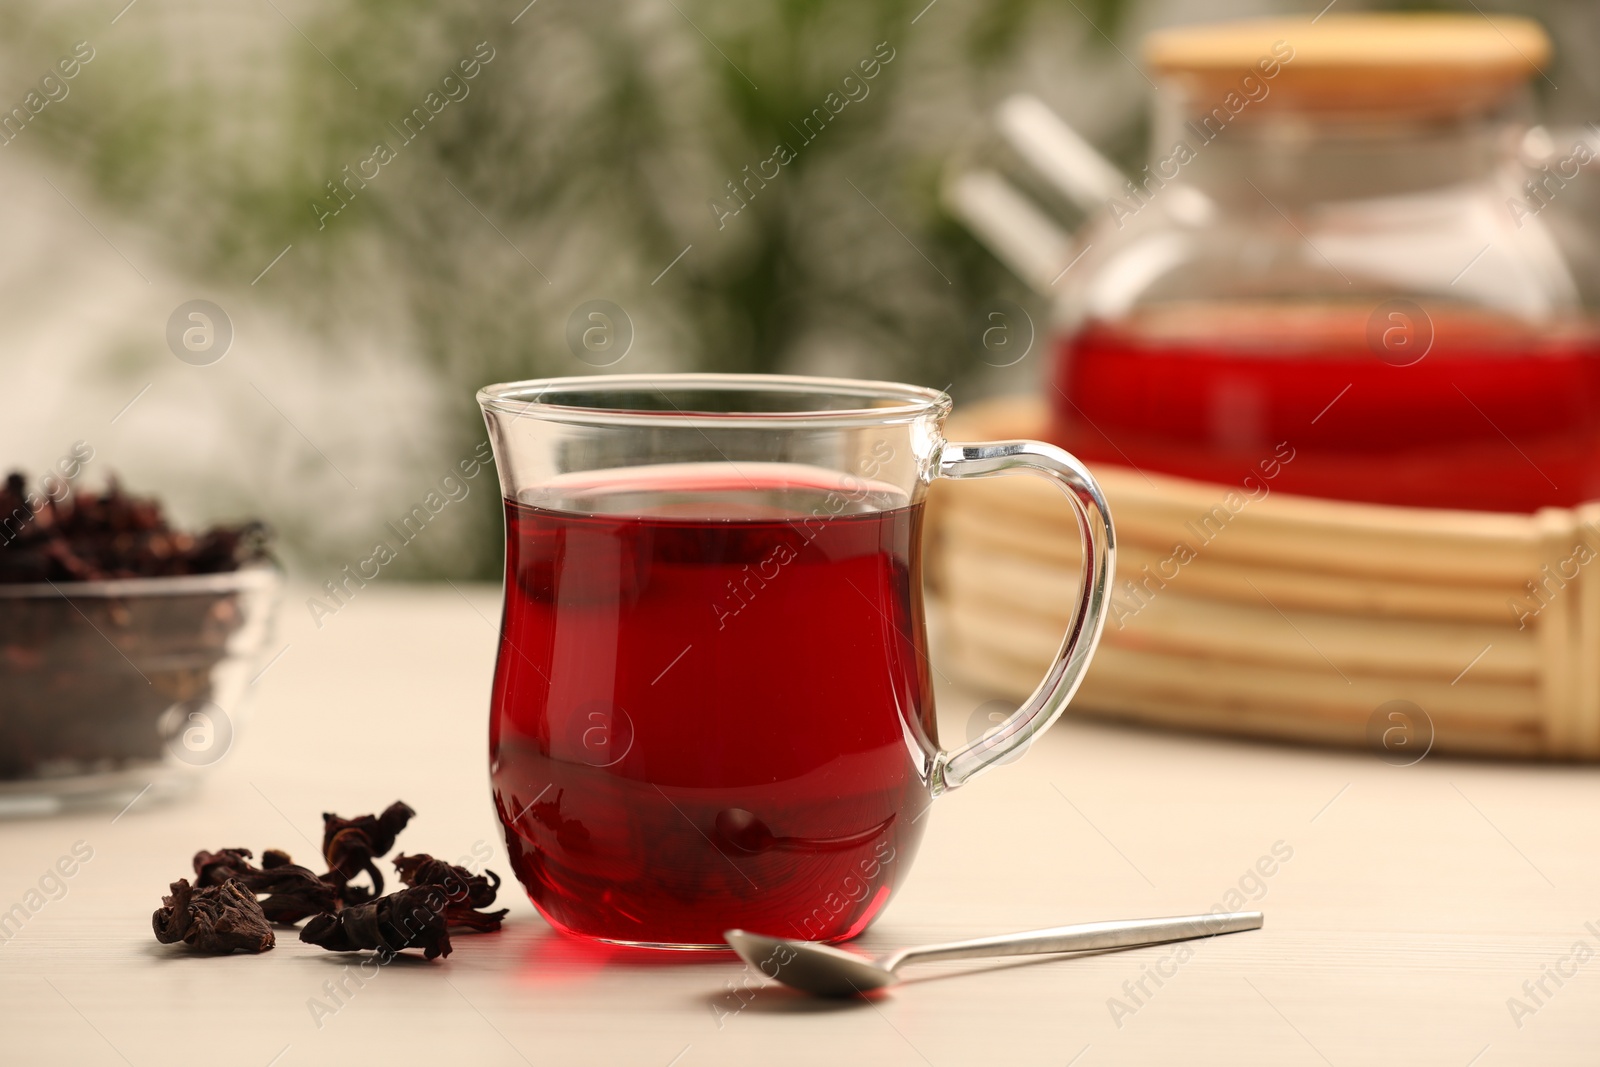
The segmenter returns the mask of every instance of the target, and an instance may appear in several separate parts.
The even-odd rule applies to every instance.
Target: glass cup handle
[[[1053,481],[1067,497],[1076,515],[1082,549],[1081,597],[1048,673],[1024,704],[993,732],[950,753],[940,753],[934,766],[934,793],[955,789],[1029,744],[1060,716],[1078,688],[1101,634],[1109,601],[1115,564],[1115,537],[1109,509],[1098,483],[1078,459],[1058,447],[1034,441],[1007,441],[987,443],[946,443],[940,453],[936,476],[960,479],[1019,472],[1037,473]]]

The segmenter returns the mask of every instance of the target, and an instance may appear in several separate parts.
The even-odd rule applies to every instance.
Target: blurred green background
[[[833,373],[950,386],[958,400],[1033,387],[1048,358],[1041,343],[1017,366],[989,367],[976,340],[985,308],[1012,299],[1046,328],[1051,313],[939,208],[937,182],[950,156],[982,140],[988,110],[1009,92],[1033,91],[1124,166],[1142,158],[1149,86],[1135,65],[1140,37],[1155,26],[1270,13],[1313,16],[1323,5],[1017,0],[777,0],[535,0],[383,0],[85,3],[10,2],[0,12],[0,107],[16,105],[78,40],[90,42],[95,58],[0,151],[0,224],[10,236],[0,271],[6,393],[0,440],[10,463],[40,470],[80,438],[97,447],[91,478],[119,470],[134,489],[162,493],[189,522],[258,513],[276,525],[296,576],[318,582],[370,544],[484,439],[472,392],[489,381],[593,371],[567,343],[568,320],[585,301],[612,301],[631,321],[633,346],[609,371],[709,369]],[[489,474],[385,574],[497,577],[501,522]],[[1600,10],[1592,2],[1500,7],[1544,19],[1558,45],[1541,104],[1558,121],[1591,121],[1600,92]],[[164,332],[173,308],[198,297],[224,308],[236,333],[226,358],[201,368],[173,359]],[[797,152],[735,215],[728,190],[782,143]],[[794,127],[832,94],[850,100],[805,144]],[[861,78],[861,61],[888,56],[871,80]],[[394,158],[367,164],[382,141]]]

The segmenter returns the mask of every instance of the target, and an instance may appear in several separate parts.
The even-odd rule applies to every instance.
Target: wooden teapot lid
[[[1480,111],[1495,105],[1533,76],[1542,74],[1551,52],[1550,39],[1537,21],[1514,16],[1431,13],[1328,14],[1316,19],[1260,19],[1171,28],[1152,33],[1145,39],[1143,53],[1147,67],[1181,86],[1202,111],[1213,101],[1220,107],[1230,92],[1250,99],[1250,108],[1449,115]]]

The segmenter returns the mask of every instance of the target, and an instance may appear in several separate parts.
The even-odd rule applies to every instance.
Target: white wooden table
[[[819,1004],[771,987],[746,990],[743,965],[648,957],[581,944],[550,931],[510,878],[486,786],[486,715],[498,590],[372,585],[318,631],[293,592],[284,605],[277,642],[291,647],[254,687],[250,718],[198,797],[183,803],[0,823],[0,909],[9,908],[81,840],[94,854],[0,951],[0,1063],[109,1065],[496,1064],[1039,1064],[1435,1064],[1451,1067],[1600,1062],[1600,913],[1600,863],[1594,854],[1600,783],[1591,769],[1438,760],[1398,769],[1373,757],[1155,733],[1069,720],[1017,762],[940,801],[908,885],[861,944],[885,946],[1082,921],[1206,911],[1240,889],[1268,916],[1265,930],[1199,943],[1180,963],[1175,946],[1050,962],[933,964],[875,1003]],[[279,847],[312,861],[323,811],[372,812],[399,797],[418,809],[401,847],[455,857],[487,842],[513,913],[500,935],[460,936],[447,962],[398,961],[357,985],[346,976],[350,958],[300,944],[291,931],[266,955],[197,958],[153,942],[148,916],[198,847]],[[960,737],[982,697],[941,687],[946,737]],[[331,1001],[326,984],[344,979],[348,992]],[[314,1018],[314,997],[338,1011]]]

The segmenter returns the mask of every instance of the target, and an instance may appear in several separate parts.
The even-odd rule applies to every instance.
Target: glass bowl
[[[201,769],[222,759],[232,747],[241,701],[268,642],[282,578],[273,565],[252,565],[229,573],[0,586],[0,816],[39,814],[85,805],[128,805],[141,796],[168,797],[190,791]]]

